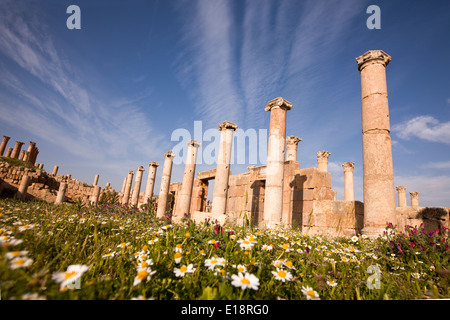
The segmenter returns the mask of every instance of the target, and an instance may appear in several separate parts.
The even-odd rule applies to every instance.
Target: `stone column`
[[[396,213],[394,178],[390,132],[390,122],[385,68],[391,60],[391,56],[380,50],[367,51],[360,57],[356,58],[361,77],[362,130],[363,150],[363,182],[364,204],[364,226],[362,233],[372,237],[376,237],[383,233],[387,223],[397,224]]]
[[[280,97],[268,102],[264,111],[271,111],[267,160],[266,173],[266,180],[263,223],[270,228],[274,227],[282,222],[284,172],[285,152],[286,122],[286,118],[287,110],[292,110],[292,103]]]
[[[303,140],[302,139],[295,136],[288,136],[286,139],[286,161],[297,161],[297,157],[298,143]]]
[[[127,177],[125,177],[123,183],[121,191],[122,195],[124,195],[126,187]]]
[[[25,174],[22,177],[18,190],[16,196],[19,199],[24,200],[26,196],[29,183],[32,177]]]
[[[125,191],[122,200],[122,204],[128,204],[129,199],[131,190],[132,182],[133,177],[134,173],[133,171],[129,171],[128,174],[126,182]]]
[[[154,185],[156,175],[157,167],[160,165],[156,162],[150,162],[149,165],[149,170],[146,187],[144,198],[144,204],[146,204],[152,199],[153,195]]]
[[[24,159],[24,158],[26,151],[24,150],[22,150],[18,159],[23,161]]]
[[[174,221],[177,222],[181,221],[181,220],[186,212],[186,214],[190,213],[190,208],[192,193],[195,171],[197,154],[198,148],[202,145],[197,141],[193,140],[189,140],[187,144],[188,148],[186,156],[186,162],[185,169],[180,192],[178,196],[178,204],[175,212],[173,216]]]
[[[169,190],[171,174],[172,170],[173,159],[175,155],[172,151],[165,152],[165,159],[163,167],[163,171],[158,199],[157,212],[157,217],[162,218],[165,216]]]
[[[93,183],[93,186],[97,186],[98,185],[99,175],[97,175],[99,174],[95,175]]]
[[[411,202],[411,206],[414,207],[419,207],[419,192],[410,192]]]
[[[405,207],[407,206],[406,191],[406,187],[404,186],[397,186],[396,189],[398,193],[398,207]]]
[[[37,167],[41,170],[43,170],[44,166],[44,164],[39,164],[39,167]]]
[[[226,213],[226,207],[229,177],[233,137],[233,133],[238,127],[237,125],[228,121],[224,121],[219,125],[218,130],[221,131],[221,135],[218,156],[214,185],[212,208],[211,212],[213,216],[220,218]]]
[[[354,184],[353,180],[354,162],[346,162],[342,164],[342,166],[344,170],[344,201],[354,201]]]
[[[52,174],[56,176],[58,172],[59,168],[59,166],[55,165],[53,170]]]
[[[6,146],[7,144],[10,139],[11,138],[7,136],[3,136],[3,139],[0,145],[0,156],[3,156],[4,154],[4,150],[5,152]]]
[[[146,170],[143,168],[145,167],[141,166],[137,168],[135,180],[133,193],[131,203],[133,205],[138,205],[139,198],[141,185],[143,172]]]
[[[6,152],[5,157],[6,157],[10,158],[12,153],[12,150],[14,150],[10,147],[9,146]]]
[[[331,154],[330,152],[326,151],[320,151],[317,153],[318,165],[318,170],[322,172],[328,172],[328,159]]]
[[[11,157],[11,158],[18,159],[22,146],[23,146],[24,142],[16,141],[16,143],[12,152]]]
[[[95,185],[93,189],[93,190],[91,198],[91,204],[96,206],[98,203],[100,196],[101,191],[101,187],[96,185]]]
[[[55,204],[59,204],[64,202],[65,200],[65,192],[67,188],[67,183],[65,182],[61,182],[60,185],[55,202]]]

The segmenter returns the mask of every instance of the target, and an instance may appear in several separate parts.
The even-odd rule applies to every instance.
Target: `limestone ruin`
[[[237,125],[228,121],[221,122],[218,128],[221,134],[217,168],[195,174],[198,141],[189,140],[183,182],[171,182],[173,151],[166,151],[159,194],[154,197],[153,192],[158,163],[150,161],[145,192],[140,191],[144,167],[137,168],[134,186],[132,190],[134,171],[129,171],[123,182],[122,190],[118,192],[120,204],[138,206],[153,201],[156,206],[156,217],[163,218],[170,215],[174,222],[178,222],[186,215],[199,222],[209,218],[221,224],[241,224],[246,222],[271,228],[282,227],[299,227],[306,233],[343,235],[350,236],[361,233],[374,238],[384,231],[387,223],[391,223],[401,229],[406,225],[418,225],[424,222],[429,229],[441,225],[449,226],[449,208],[424,208],[419,206],[418,192],[411,192],[411,206],[407,205],[405,185],[395,187],[390,134],[390,122],[385,69],[391,60],[391,56],[380,50],[371,50],[356,58],[361,81],[362,140],[363,150],[363,187],[364,203],[355,200],[353,178],[354,162],[349,161],[342,164],[344,172],[344,200],[336,200],[336,193],[332,188],[332,178],[328,168],[328,160],[332,153],[323,150],[317,153],[317,167],[302,168],[297,156],[299,143],[303,139],[293,136],[286,136],[286,119],[288,110],[296,110],[290,102],[280,97],[269,101],[265,107],[270,113],[270,123],[267,165],[259,166],[249,166],[247,172],[232,175],[230,169],[233,132],[237,129]],[[0,156],[16,158],[37,166],[35,170],[13,166],[5,162],[0,162],[0,196],[13,192],[19,199],[36,198],[60,204],[67,199],[81,199],[96,206],[102,192],[113,191],[108,183],[103,191],[97,184],[99,176],[95,176],[92,187],[67,176],[57,175],[59,166],[55,166],[51,175],[43,171],[43,164],[35,163],[38,152],[35,142],[30,142],[28,150],[20,153],[23,142],[17,141],[14,147],[6,149],[10,137],[4,136],[0,148]],[[208,187],[210,180],[215,180],[212,207],[207,199]],[[395,202],[395,189],[398,193],[398,207]]]

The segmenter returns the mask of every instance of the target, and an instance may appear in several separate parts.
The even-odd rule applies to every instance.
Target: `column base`
[[[361,234],[365,235],[369,238],[371,239],[375,239],[383,235],[383,234],[386,230],[385,227],[365,227],[361,230]]]

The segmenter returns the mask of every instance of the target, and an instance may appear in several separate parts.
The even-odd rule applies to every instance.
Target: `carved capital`
[[[188,146],[192,146],[197,148],[201,146],[201,143],[195,140],[189,140],[187,143]]]
[[[410,192],[410,195],[412,199],[418,198],[419,194],[419,192]]]
[[[361,71],[368,65],[371,64],[382,64],[385,68],[389,63],[392,57],[388,55],[388,54],[381,50],[371,50],[356,58],[356,59],[358,66],[358,70]]]
[[[158,167],[159,165],[159,163],[155,162],[150,162],[149,165],[149,167],[153,166],[154,167]]]
[[[332,154],[330,152],[326,151],[319,151],[318,153],[317,151],[317,156],[318,160],[324,160],[328,161],[328,157]]]
[[[292,108],[292,104],[288,101],[282,98],[283,97],[278,97],[268,102],[265,108],[265,111],[270,111],[275,108],[281,108],[287,110],[291,110]]]
[[[353,172],[354,168],[354,162],[353,162],[349,161],[351,162],[346,162],[342,164],[342,166],[344,170],[344,172]]]
[[[286,138],[286,144],[289,144],[298,145],[299,142],[303,140],[302,139],[292,135]]]
[[[146,170],[143,168],[145,167],[141,166],[137,168],[137,171],[142,171],[142,172]]]
[[[398,192],[405,192],[406,191],[406,187],[404,186],[397,186],[396,189]]]
[[[237,130],[238,126],[237,125],[233,123],[228,121],[225,121],[220,124],[219,125],[218,130],[221,131],[224,129],[233,129],[234,131]]]
[[[173,157],[171,158],[175,157],[175,155],[172,151],[168,151],[165,153],[165,157]]]

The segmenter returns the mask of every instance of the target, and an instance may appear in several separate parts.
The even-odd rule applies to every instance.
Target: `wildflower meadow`
[[[220,226],[213,221],[193,222],[187,215],[180,224],[173,224],[169,218],[157,219],[150,205],[139,208],[107,203],[91,206],[80,204],[59,206],[42,202],[23,202],[11,199],[0,199],[0,287],[2,300],[40,299],[51,300],[133,300],[141,299],[164,300],[399,300],[450,298],[449,279],[449,230],[443,227],[427,234],[422,226],[407,226],[402,233],[387,225],[385,234],[377,239],[370,239],[360,236],[345,238],[306,235],[297,229],[262,229],[247,224],[243,226]]]

